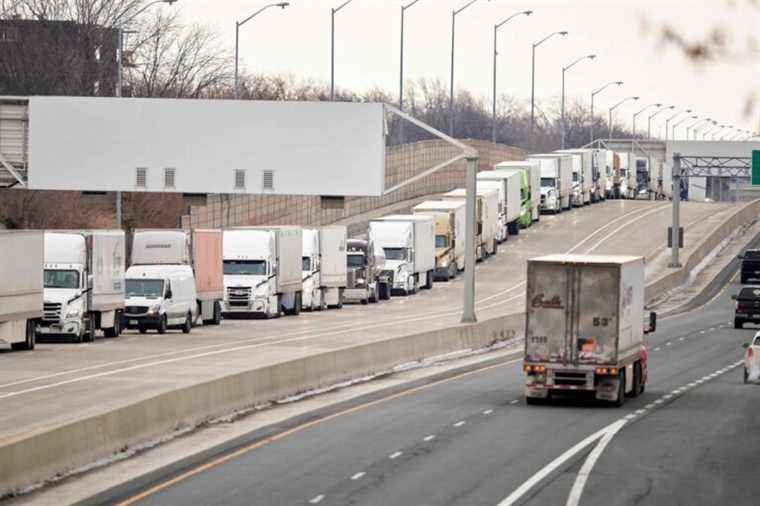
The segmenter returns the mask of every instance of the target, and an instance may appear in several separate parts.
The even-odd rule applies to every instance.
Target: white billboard
[[[31,97],[29,101],[29,188],[54,190],[293,194],[343,196],[379,196],[384,191],[385,126],[383,105],[333,102],[294,102],[78,97]]]

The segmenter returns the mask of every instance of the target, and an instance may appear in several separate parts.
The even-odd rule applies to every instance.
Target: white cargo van
[[[305,310],[320,310],[330,307],[342,308],[343,294],[347,284],[347,230],[345,226],[333,226],[316,229],[303,229],[302,267],[303,283],[302,305]]]
[[[121,317],[125,307],[125,233],[120,230],[95,230],[91,231],[45,231],[44,298],[44,315],[37,329],[37,336],[55,335],[72,337],[77,341],[94,341],[96,331],[102,329],[107,337],[117,337],[121,331]]]
[[[228,315],[260,315],[268,318],[280,316],[283,312],[289,315],[297,315],[301,312],[303,283],[302,274],[302,250],[303,246],[302,231],[300,227],[271,226],[273,227],[243,227],[226,230],[224,234],[224,278],[225,290],[224,313]]]
[[[40,231],[0,231],[0,294],[0,343],[9,344],[13,350],[28,350],[35,348],[35,328],[43,314],[43,267],[44,233]]]
[[[199,314],[199,309],[195,278],[191,262],[190,236],[183,230],[137,230],[133,236],[131,264],[126,274],[126,305],[124,317],[124,323],[127,328],[137,329],[144,334],[150,329],[155,329],[160,335],[166,333],[168,329],[181,329],[183,333],[190,333],[194,322]]]
[[[385,256],[385,267],[383,272],[388,279],[392,280],[391,285],[393,291],[407,295],[415,293],[420,287],[428,289],[432,288],[435,268],[435,225],[432,217],[423,215],[391,215],[369,222],[369,237],[376,247],[382,248]]]

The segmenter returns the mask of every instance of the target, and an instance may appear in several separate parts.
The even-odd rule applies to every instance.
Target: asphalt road
[[[661,321],[657,332],[649,337],[650,377],[645,394],[617,409],[591,402],[565,401],[549,406],[528,407],[524,401],[520,358],[433,382],[382,400],[373,398],[284,427],[276,427],[252,434],[237,452],[187,470],[169,470],[150,487],[125,493],[120,499],[136,504],[271,505],[323,504],[340,505],[435,505],[566,504],[582,475],[588,477],[584,487],[569,504],[597,505],[624,504],[760,504],[760,484],[757,480],[758,415],[753,401],[758,393],[757,386],[742,384],[740,362],[743,351],[741,346],[756,330],[734,330],[730,324],[734,310],[729,296],[739,288],[733,282],[705,307]],[[593,433],[604,434],[565,458],[558,458]],[[514,502],[501,502],[511,496]]]

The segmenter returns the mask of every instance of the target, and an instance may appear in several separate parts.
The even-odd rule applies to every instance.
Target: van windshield
[[[75,270],[58,270],[46,269],[44,272],[44,288],[55,288],[74,289],[79,288],[79,273]]]
[[[435,238],[436,244],[436,248],[447,248],[449,245],[449,238],[445,235],[436,235]]]
[[[554,188],[555,186],[555,178],[543,177],[541,179],[541,187],[545,187]]]
[[[262,260],[224,260],[223,265],[223,271],[225,275],[260,275],[262,276],[267,274],[267,268],[266,261]]]
[[[407,255],[405,248],[382,248],[385,254],[386,260],[402,260],[400,261],[406,260]]]
[[[363,254],[359,253],[349,253],[347,256],[347,267],[364,267],[365,263],[365,258]]]
[[[163,294],[163,289],[164,281],[159,279],[126,279],[126,297],[134,297],[157,298],[161,297]]]

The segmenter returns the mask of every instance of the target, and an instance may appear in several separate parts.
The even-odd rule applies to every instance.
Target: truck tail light
[[[607,367],[599,367],[595,369],[596,376],[597,375],[605,375],[616,376],[618,373],[618,369],[614,367],[609,368]]]
[[[525,364],[524,367],[524,371],[530,374],[531,373],[543,373],[546,371],[546,367],[542,365],[535,364]]]

